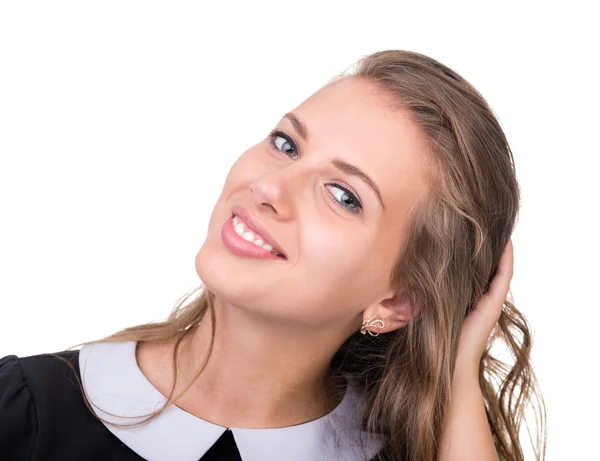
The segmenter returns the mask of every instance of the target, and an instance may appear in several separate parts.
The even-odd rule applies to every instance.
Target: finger
[[[482,296],[475,309],[476,310],[484,311],[489,306],[495,306],[500,310],[505,300],[510,288],[510,283],[513,275],[514,267],[514,256],[512,238],[511,238],[504,249],[499,261],[497,270],[486,293]]]
[[[498,320],[502,311],[502,306],[510,288],[510,283],[513,273],[513,252],[512,239],[510,239],[501,255],[498,264],[498,268],[487,292],[482,295],[473,311],[477,312],[476,316],[485,318],[486,328],[492,329],[494,325]]]

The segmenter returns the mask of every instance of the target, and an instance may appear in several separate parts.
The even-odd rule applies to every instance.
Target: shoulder
[[[13,389],[20,384],[24,392],[29,393],[35,404],[38,416],[49,404],[63,402],[65,396],[71,394],[79,380],[78,376],[79,370],[77,360],[79,351],[63,351],[54,353],[49,353],[20,357],[13,355],[3,358],[5,371],[0,371],[4,385],[0,387]]]
[[[40,440],[46,437],[49,428],[58,431],[66,429],[66,423],[74,412],[81,411],[83,400],[78,391],[78,351],[63,351],[55,353],[48,353],[23,357],[8,355],[0,359],[0,453],[8,459],[31,459],[34,448]]]
[[[81,383],[79,363],[79,350],[50,353],[47,353],[20,358],[22,373],[35,403],[40,434],[50,434],[54,437],[59,437],[59,433],[68,432],[76,428],[89,415]]]
[[[354,375],[345,372],[344,376],[346,383],[344,396],[336,408],[323,419],[325,433],[328,440],[329,451],[326,450],[327,456],[323,456],[324,459],[339,460],[373,460],[378,458],[385,446],[385,437],[381,434],[370,432],[364,425],[364,416],[367,411],[364,395],[364,388]]]
[[[38,429],[35,402],[25,377],[20,359],[14,354],[0,358],[0,451],[8,460],[17,459],[29,459],[32,453]]]
[[[60,393],[64,388],[65,383],[74,383],[78,381],[78,366],[77,359],[79,351],[63,351],[55,353],[50,353],[21,357],[10,355],[0,358],[0,402],[4,405],[3,410],[7,410],[6,405],[13,405],[26,399],[30,400],[30,404],[37,404],[46,397],[56,397],[55,393]]]
[[[78,362],[79,350],[73,351],[63,351],[52,353],[47,353],[23,357],[19,359],[23,374],[32,392],[39,393],[40,397],[46,395],[51,395],[65,390],[65,384],[68,390],[71,386],[77,385],[79,378],[79,366]]]

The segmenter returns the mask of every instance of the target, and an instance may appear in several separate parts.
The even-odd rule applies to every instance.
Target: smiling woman
[[[528,403],[536,412],[538,424],[534,448],[539,460],[545,456],[545,410],[530,363],[531,338],[527,322],[508,297],[513,261],[511,238],[519,207],[519,191],[512,154],[499,123],[481,95],[457,73],[432,58],[411,51],[389,50],[370,54],[287,113],[263,140],[242,153],[230,169],[209,220],[206,238],[196,256],[195,267],[202,284],[179,301],[166,321],[134,326],[74,350],[28,357],[6,356],[0,362],[0,451],[6,460],[99,459],[294,461],[321,460],[524,460],[519,433]],[[506,365],[491,355],[493,341],[502,340],[516,359]]]

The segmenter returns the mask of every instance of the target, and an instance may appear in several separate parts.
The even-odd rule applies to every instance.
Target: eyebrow
[[[342,159],[336,157],[332,159],[332,164],[341,171],[349,175],[357,177],[367,184],[375,193],[377,195],[378,199],[384,210],[386,209],[381,196],[380,190],[376,183],[363,171],[357,166],[349,163]],[[308,131],[306,125],[294,114],[292,112],[288,112],[283,116],[291,122],[294,128],[306,143],[308,140]]]
[[[305,124],[294,114],[291,112],[289,112],[284,115],[284,117],[289,119],[292,124],[294,128],[300,135],[306,143],[308,140],[308,131]]]

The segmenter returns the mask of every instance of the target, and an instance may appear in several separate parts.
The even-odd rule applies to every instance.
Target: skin
[[[205,285],[216,295],[217,330],[211,361],[192,387],[175,403],[190,413],[217,424],[232,427],[282,427],[302,423],[322,416],[338,404],[327,393],[328,362],[344,340],[375,314],[385,319],[383,333],[404,327],[414,312],[389,286],[389,275],[405,237],[409,211],[424,195],[428,188],[425,138],[406,112],[392,109],[371,83],[356,79],[345,79],[323,87],[291,111],[307,126],[308,140],[304,140],[286,116],[274,127],[288,135],[296,145],[290,150],[283,137],[266,138],[243,153],[231,167],[209,221],[206,239],[195,258],[196,271]],[[279,243],[288,260],[265,260],[234,255],[223,243],[220,232],[234,205],[242,205],[258,218]],[[166,396],[172,384],[171,356],[173,344],[139,344],[136,357],[144,375]],[[209,315],[181,346],[176,393],[188,384],[205,357],[211,330]],[[482,353],[491,320],[476,310],[465,340],[461,389],[471,388],[476,373],[475,358]],[[334,156],[358,166],[377,183],[385,207],[380,203],[376,193],[360,179],[337,170],[330,162]],[[334,202],[336,198],[355,209],[357,203],[332,183],[350,189],[363,207],[358,215]],[[472,423],[487,426],[484,413],[482,418],[476,403]],[[461,405],[468,407],[471,394],[467,393]]]
[[[487,421],[483,397],[478,380],[478,367],[488,339],[502,312],[502,305],[508,294],[514,270],[514,256],[512,239],[510,239],[504,250],[499,262],[498,270],[487,293],[481,297],[474,309],[465,320],[462,328],[455,370],[452,385],[452,395],[445,429],[441,438],[438,460],[451,461],[497,461],[498,457]]]

